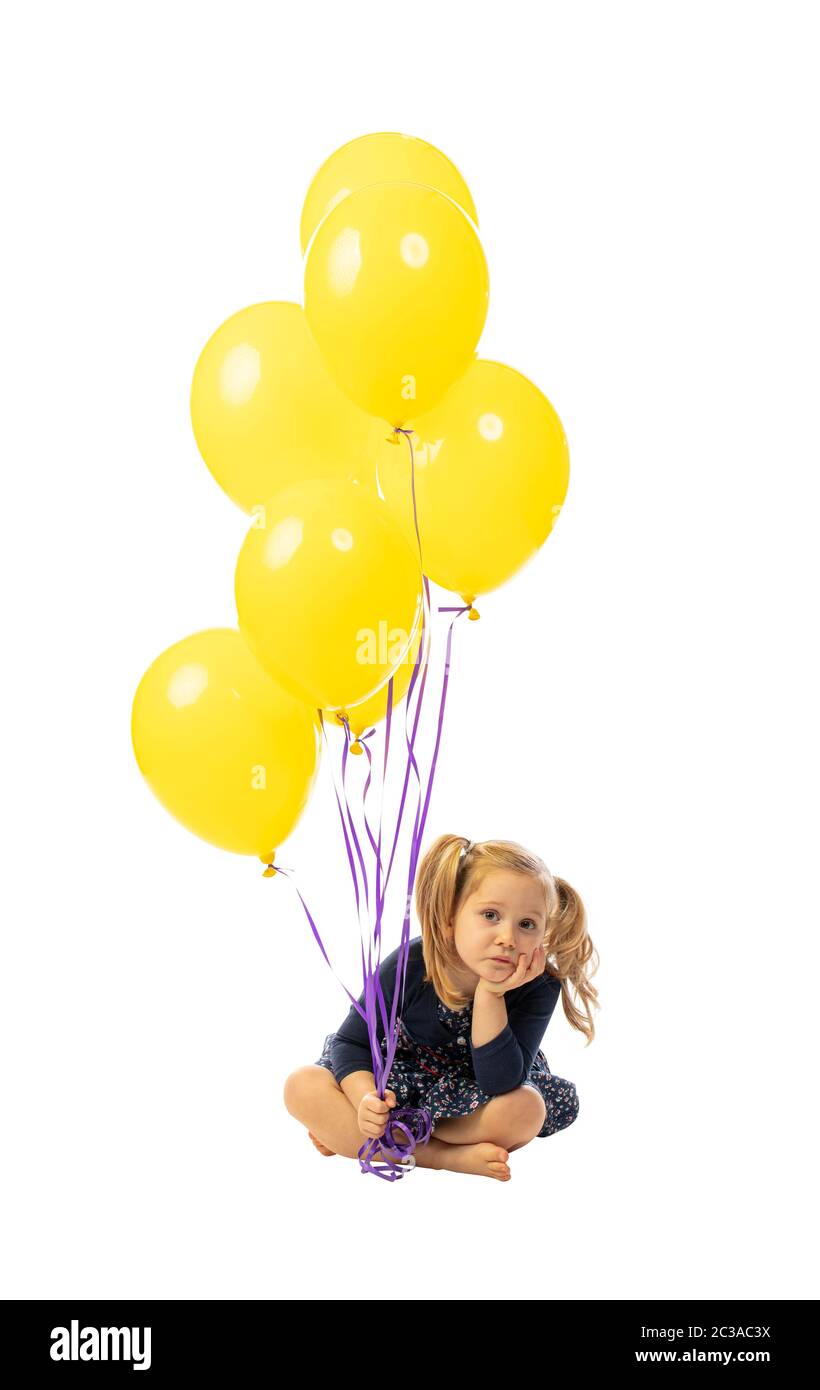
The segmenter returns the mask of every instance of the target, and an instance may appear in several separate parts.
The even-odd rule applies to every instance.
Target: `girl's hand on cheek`
[[[543,945],[539,945],[534,952],[528,964],[525,952],[520,954],[517,967],[509,977],[501,982],[487,981],[482,978],[477,988],[495,995],[502,995],[527,983],[544,973],[546,965],[546,952]]]

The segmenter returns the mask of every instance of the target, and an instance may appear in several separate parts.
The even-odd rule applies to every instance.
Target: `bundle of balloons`
[[[354,139],[326,159],[309,186],[301,217],[304,304],[272,301],[241,309],[215,331],[196,362],[191,393],[192,426],[201,457],[227,495],[252,518],[234,572],[238,628],[213,628],[185,637],[158,656],[142,677],[132,704],[132,740],[139,768],[158,799],[186,827],[216,847],[262,859],[267,877],[288,872],[273,861],[305,810],[318,772],[321,749],[341,740],[341,775],[334,782],[362,936],[363,1005],[343,986],[368,1027],[378,1094],[383,1097],[397,1042],[397,1007],[406,969],[413,884],[442,734],[454,621],[464,613],[476,620],[474,601],[510,579],[545,542],[564,503],[569,477],[568,447],[558,415],[542,392],[519,371],[475,354],[488,309],[488,272],[471,192],[450,159],[424,140],[385,132]],[[395,858],[411,775],[417,784],[397,982],[389,1017],[379,981],[385,895]],[[433,750],[428,767],[416,743],[432,643],[430,581],[462,598],[450,619]],[[412,1150],[431,1135],[428,1111],[394,1110],[384,1136],[359,1150],[360,1169],[394,1181],[413,1166]],[[393,713],[403,701],[406,769],[388,864],[383,863],[384,795]],[[370,740],[381,731],[382,803],[377,834],[368,821],[367,798],[374,770]],[[368,768],[359,811],[347,797],[348,756],[365,754]],[[302,893],[298,894],[325,961],[333,967]],[[383,1057],[376,1027],[380,1016],[387,1050]]]

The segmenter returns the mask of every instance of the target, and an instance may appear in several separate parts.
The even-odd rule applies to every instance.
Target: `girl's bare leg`
[[[435,1126],[435,1135],[444,1142],[458,1145],[490,1141],[505,1144],[510,1152],[531,1141],[542,1128],[546,1113],[545,1103],[540,1093],[533,1087],[525,1084],[514,1091],[499,1095],[470,1114],[438,1121]]]
[[[356,1158],[366,1139],[359,1130],[356,1114],[351,1103],[328,1069],[314,1064],[298,1069],[287,1078],[284,1093],[286,1109],[335,1154]],[[508,1150],[492,1142],[465,1144],[450,1143],[431,1137],[427,1144],[416,1146],[413,1155],[418,1167],[477,1173],[505,1180],[509,1179]]]

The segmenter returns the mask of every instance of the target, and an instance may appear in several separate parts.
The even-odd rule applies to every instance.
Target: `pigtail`
[[[591,983],[591,978],[598,970],[600,963],[596,949],[588,933],[586,911],[580,896],[568,882],[553,875],[558,897],[557,908],[550,917],[547,929],[549,955],[555,962],[554,974],[561,980],[564,1013],[569,1023],[587,1037],[587,1047],[594,1037],[595,1031],[591,1009],[600,1007],[597,988]],[[571,1000],[569,990],[572,987],[583,1008],[583,1014]]]
[[[425,968],[424,983],[432,982],[437,995],[447,1007],[457,1010],[469,1004],[469,996],[456,989],[449,979],[447,971],[448,964],[457,967],[458,956],[446,926],[453,913],[468,876],[476,843],[460,836],[446,834],[438,837],[430,846],[418,864],[415,885],[416,908],[421,923]]]

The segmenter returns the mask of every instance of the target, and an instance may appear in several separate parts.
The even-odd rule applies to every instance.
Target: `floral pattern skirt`
[[[469,1114],[494,1098],[479,1089],[474,1076],[468,1040],[471,1023],[472,1008],[454,1012],[438,1001],[438,1016],[454,1033],[453,1041],[436,1047],[419,1043],[410,1037],[400,1019],[398,1041],[387,1085],[396,1095],[397,1107],[427,1108],[434,1128],[437,1121]],[[545,1122],[536,1137],[548,1137],[572,1124],[580,1110],[575,1084],[551,1073],[544,1053],[538,1049],[525,1082],[540,1092],[546,1106]],[[332,1070],[330,1050],[335,1033],[327,1034],[321,1055],[314,1064]],[[382,1041],[382,1056],[386,1057],[386,1044]]]

